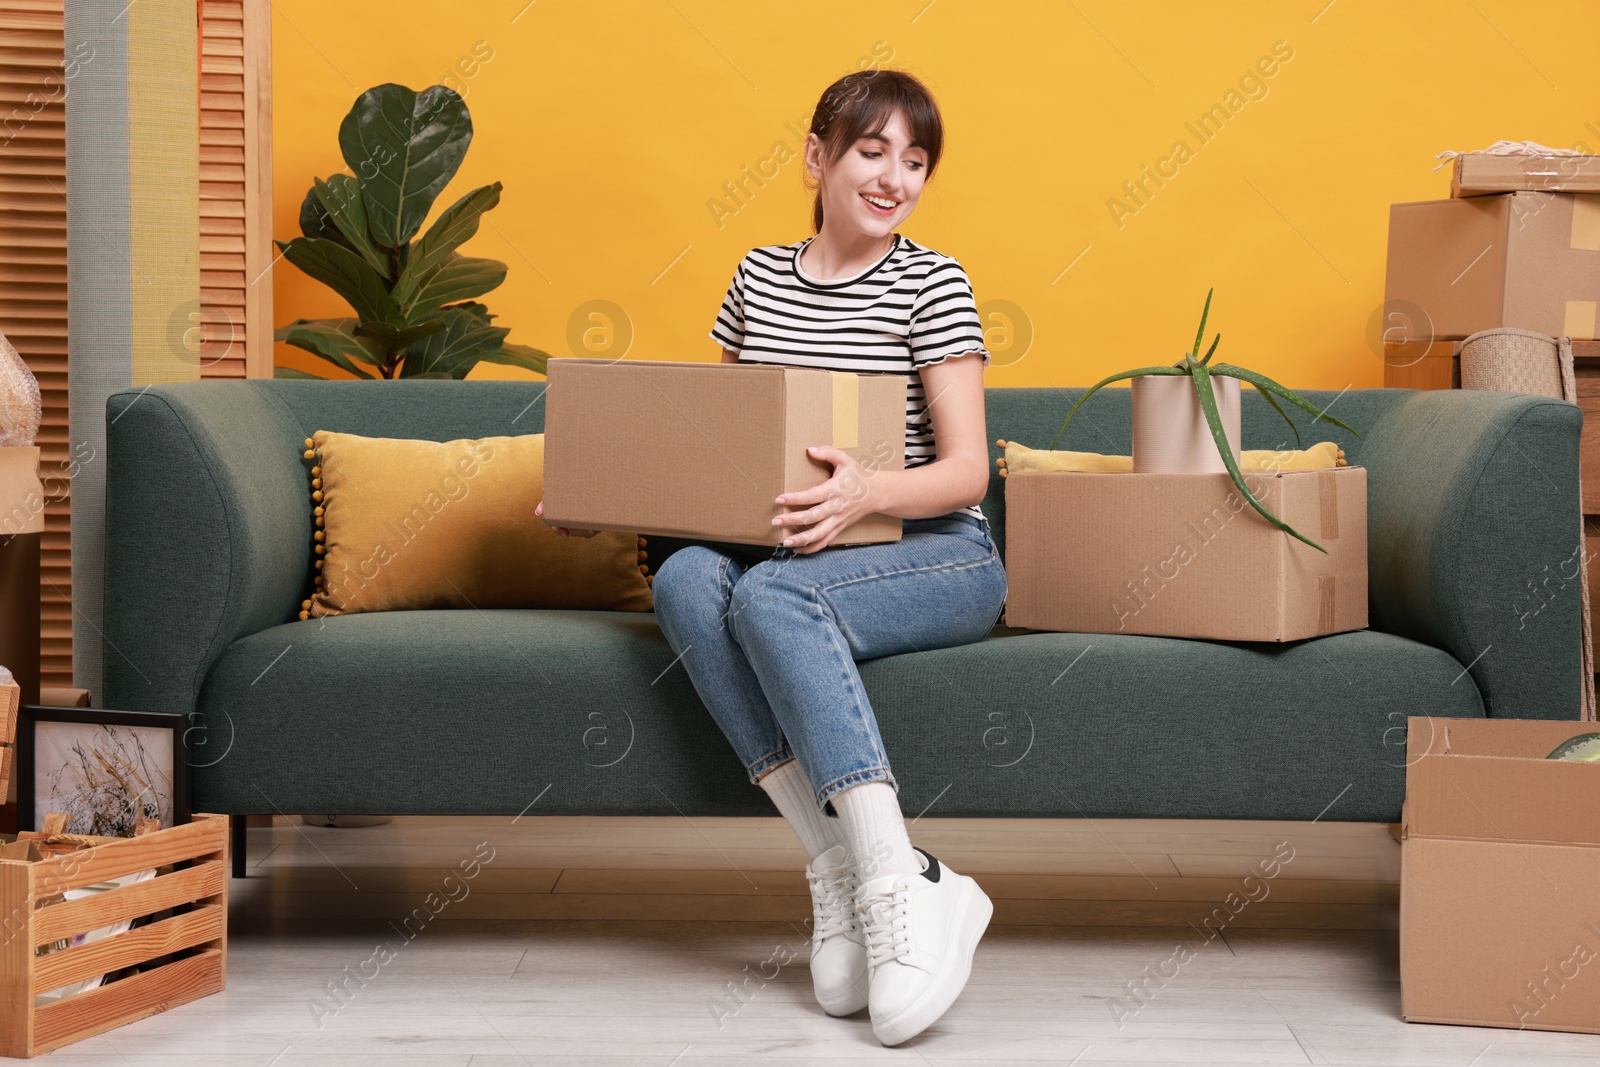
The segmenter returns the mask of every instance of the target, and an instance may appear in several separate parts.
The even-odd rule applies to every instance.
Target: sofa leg
[[[231,869],[231,878],[246,878],[247,821],[249,816],[241,814],[231,814],[229,818]]]

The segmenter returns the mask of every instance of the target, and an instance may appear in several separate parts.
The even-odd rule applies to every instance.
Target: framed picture
[[[184,716],[178,713],[120,711],[105,709],[24,705],[19,709],[16,746],[17,828],[37,831],[46,813],[57,812],[68,814],[67,832],[131,838],[138,818],[158,818],[162,829],[190,821],[189,782],[182,747]]]

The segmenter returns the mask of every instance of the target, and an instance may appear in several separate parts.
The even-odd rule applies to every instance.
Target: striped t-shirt
[[[904,465],[910,471],[938,458],[920,368],[968,353],[980,353],[985,367],[990,363],[969,279],[958,261],[895,233],[892,247],[880,261],[852,277],[823,281],[810,277],[799,264],[800,253],[814,238],[790,244],[754,248],[740,261],[709,337],[747,362],[809,367],[839,371],[900,374],[908,376]],[[973,505],[956,510],[988,523],[980,507]]]

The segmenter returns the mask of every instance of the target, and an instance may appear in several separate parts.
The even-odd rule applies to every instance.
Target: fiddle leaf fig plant
[[[1279,403],[1279,397],[1312,415],[1314,419],[1334,424],[1360,438],[1360,434],[1350,426],[1264,375],[1227,363],[1210,364],[1220,340],[1219,331],[1202,358],[1199,354],[1214,289],[1208,292],[1193,347],[1179,362],[1172,365],[1137,368],[1109,376],[1085,391],[1072,406],[1049,447],[1053,449],[1077,410],[1088,397],[1106,385],[1143,376],[1187,376],[1192,380],[1200,406],[1224,464],[1236,488],[1255,510],[1275,526],[1326,555],[1325,548],[1301,534],[1269,511],[1250,489],[1243,478],[1222,424],[1211,379],[1216,376],[1231,377],[1254,386],[1260,394],[1289,425],[1294,434],[1297,448],[1301,443],[1298,429]]]
[[[503,185],[499,181],[471,190],[442,212],[420,237],[416,237],[436,198],[457,172],[472,136],[471,118],[461,96],[444,85],[434,85],[420,93],[392,82],[368,90],[359,96],[339,127],[339,147],[350,172],[315,179],[300,208],[301,237],[275,243],[289,262],[335,291],[354,310],[356,316],[316,320],[298,319],[276,330],[273,337],[310,352],[360,379],[422,378],[463,379],[481,361],[546,373],[548,353],[504,340],[510,329],[491,325],[495,316],[477,299],[503,283],[507,266],[498,260],[465,256],[458,249],[477,232],[483,213],[497,205]],[[277,378],[321,378],[298,369],[277,367]]]

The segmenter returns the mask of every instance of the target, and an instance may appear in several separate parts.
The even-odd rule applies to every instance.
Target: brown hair
[[[941,156],[943,133],[942,120],[930,91],[914,76],[898,70],[865,69],[841,77],[826,89],[813,113],[809,132],[819,137],[825,166],[836,162],[861,136],[881,132],[896,112],[904,114],[911,139],[927,152],[926,180],[931,179]],[[814,199],[812,218],[814,231],[820,233],[824,219],[820,185]]]

